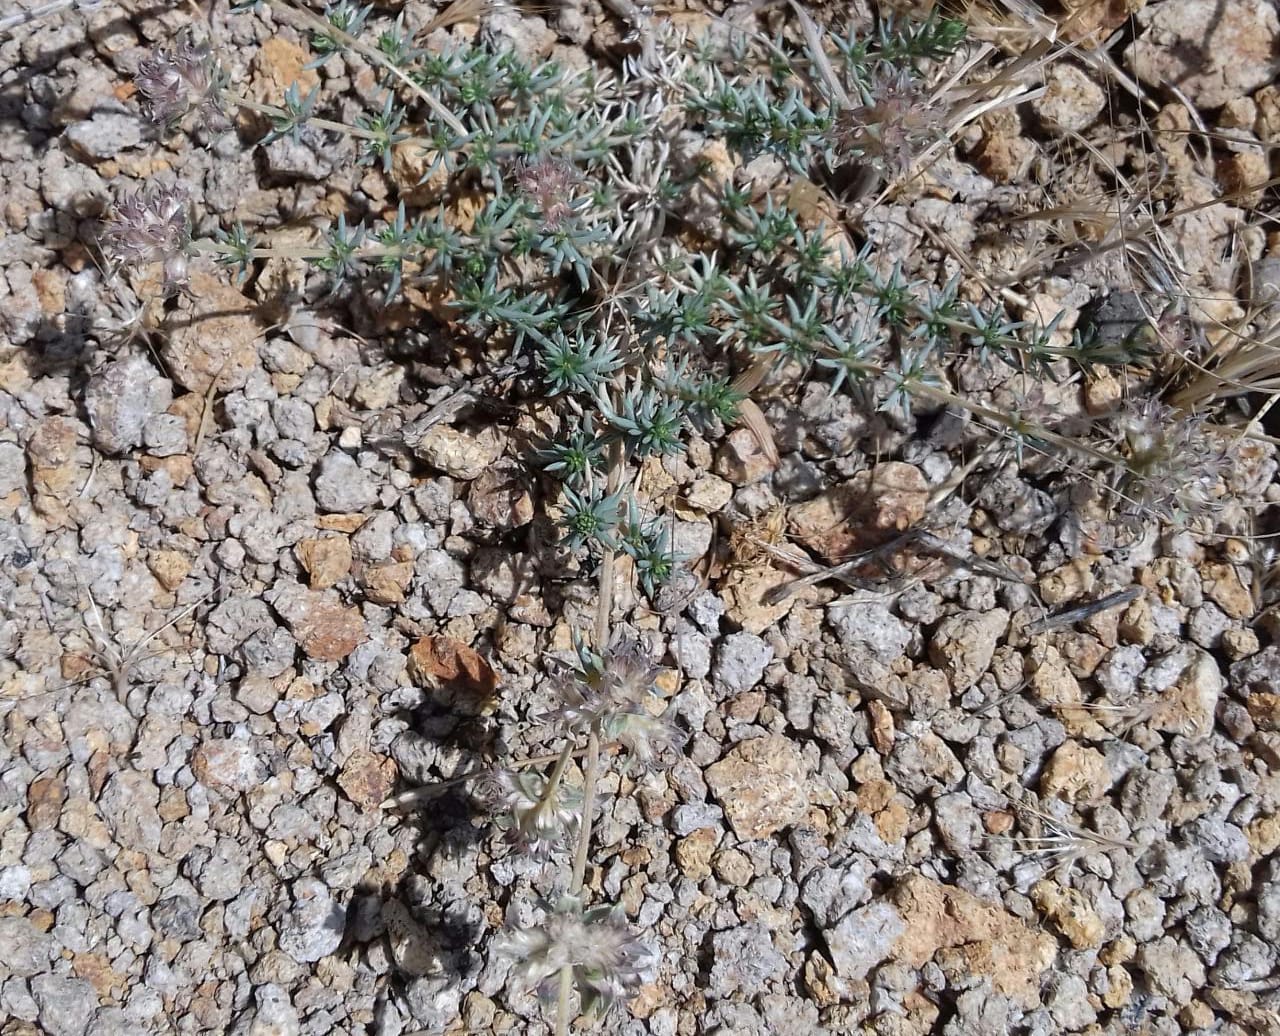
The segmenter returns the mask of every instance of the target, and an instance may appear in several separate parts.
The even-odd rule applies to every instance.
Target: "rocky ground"
[[[119,188],[169,170],[191,185],[203,227],[336,213],[351,195],[377,204],[417,173],[356,168],[343,153],[208,128],[160,146],[149,139],[128,86],[141,55],[194,17],[187,7],[108,2],[52,17],[0,40],[0,1034],[545,1032],[545,1013],[490,943],[552,879],[544,865],[513,853],[460,786],[407,811],[381,809],[389,794],[551,747],[523,719],[547,704],[545,659],[592,622],[595,581],[565,565],[520,456],[524,415],[482,395],[405,449],[388,447],[383,419],[413,416],[450,397],[466,374],[431,363],[402,312],[272,309],[272,300],[303,277],[299,264],[272,259],[244,292],[224,272],[193,265],[191,298],[173,303],[163,333],[123,343],[103,330],[131,315],[94,260],[98,222]],[[813,382],[761,398],[781,459],[776,466],[747,428],[705,440],[642,473],[645,494],[673,500],[675,546],[700,564],[701,581],[652,602],[621,578],[613,617],[669,668],[662,685],[689,740],[675,766],[639,778],[608,776],[587,885],[592,898],[619,903],[661,958],[637,998],[594,1031],[669,1034],[1280,1032],[1280,647],[1273,645],[1269,543],[1276,465],[1268,438],[1241,438],[1208,524],[1105,523],[1031,460],[967,469],[984,444],[960,415],[926,407],[898,426]],[[941,256],[938,228],[980,267],[1030,261],[1040,241],[995,246],[979,231],[993,204],[1043,203],[1076,133],[1121,153],[1156,147],[1176,205],[1208,204],[1161,227],[1208,343],[1268,301],[1280,254],[1262,190],[1208,202],[1268,177],[1280,128],[1276,13],[1268,3],[1137,2],[1106,62],[1064,59],[1045,71],[1046,93],[972,127],[951,160],[957,190],[886,203],[876,224],[910,256]],[[230,16],[215,2],[233,80],[266,101],[308,76],[357,112],[373,77],[358,57],[308,70],[305,41],[261,15]],[[622,23],[590,0],[543,13],[490,12],[484,31],[578,62],[616,54]],[[934,539],[901,546],[887,570],[813,583],[771,604],[765,594],[795,576],[778,552],[834,561],[866,545],[865,532],[924,524]],[[1024,302],[1077,320],[1090,302],[1135,288],[1136,248],[1027,285]],[[1051,389],[1062,413],[1087,415],[1129,388],[1112,376]],[[1151,134],[1116,131],[1128,84],[1143,89]],[[998,401],[999,385],[975,366],[958,372],[971,396]],[[1107,5],[1072,5],[1080,33],[1114,14]],[[1051,616],[1128,590],[1109,607],[1075,621]],[[1234,403],[1218,415],[1239,431],[1248,415]],[[435,9],[409,1],[405,17],[422,25]]]

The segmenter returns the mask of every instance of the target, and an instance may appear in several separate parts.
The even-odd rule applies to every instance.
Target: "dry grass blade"
[[[1052,862],[1052,872],[1061,881],[1066,881],[1076,864],[1086,857],[1118,850],[1138,851],[1142,847],[1132,840],[1117,838],[1084,828],[1029,806],[1023,806],[1021,811],[1037,819],[1042,827],[1048,829],[1048,834],[1019,838],[1018,843],[1027,853],[1040,856]]]

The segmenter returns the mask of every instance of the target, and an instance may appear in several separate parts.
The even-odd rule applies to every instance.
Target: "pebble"
[[[293,907],[282,920],[279,936],[279,947],[298,963],[313,963],[335,952],[341,943],[346,923],[346,908],[336,901],[325,884],[316,878],[301,878],[294,882],[292,893]]]
[[[785,827],[799,822],[806,814],[809,802],[806,784],[807,768],[799,751],[791,740],[777,735],[745,741],[734,747],[719,761],[705,771],[707,785],[723,809],[736,835],[741,839],[764,838]]]
[[[759,995],[786,965],[786,960],[775,947],[769,928],[759,923],[740,925],[723,932],[717,932],[711,939],[712,963],[710,977],[710,988],[716,996],[725,997],[741,992],[754,996]]]
[[[342,451],[334,451],[326,455],[320,462],[315,479],[315,497],[318,508],[323,512],[334,513],[355,513],[364,511],[376,502],[378,494],[368,473],[358,465],[352,457]]]
[[[713,672],[713,680],[723,693],[734,694],[749,690],[759,682],[774,654],[773,648],[760,636],[744,631],[723,637],[716,656]]]

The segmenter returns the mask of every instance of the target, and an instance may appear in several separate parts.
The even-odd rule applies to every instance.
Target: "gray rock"
[[[108,779],[98,800],[98,807],[117,844],[124,848],[154,853],[159,847],[163,823],[158,813],[159,789],[148,774],[131,770],[121,770]]]
[[[143,426],[143,441],[149,453],[158,457],[176,456],[186,452],[189,444],[186,423],[179,415],[165,413],[152,415]]]
[[[33,976],[47,968],[49,959],[55,948],[52,937],[38,930],[23,916],[0,916],[0,959],[12,975],[22,978]]]
[[[1080,976],[1055,970],[1050,972],[1046,979],[1043,997],[1052,1017],[1062,1032],[1079,1032],[1095,1022],[1098,1014],[1090,1003],[1086,983]]]
[[[200,936],[200,903],[189,896],[175,895],[162,900],[151,909],[151,919],[157,930],[163,937],[176,939],[180,942],[188,942]]]
[[[1211,983],[1230,989],[1248,988],[1252,983],[1270,977],[1274,978],[1276,973],[1276,949],[1248,931],[1238,930],[1233,935],[1230,946],[1222,952],[1210,975]]]
[[[1206,905],[1198,907],[1184,918],[1183,925],[1188,941],[1203,961],[1210,966],[1215,963],[1221,951],[1231,943],[1232,925],[1226,914],[1215,906]]]
[[[25,898],[32,883],[32,873],[29,867],[20,864],[16,864],[11,866],[0,868],[0,901],[20,902]]]
[[[717,996],[728,996],[740,991],[752,996],[763,992],[765,985],[786,967],[786,959],[775,949],[769,928],[759,923],[743,924],[712,936],[712,951],[713,961],[710,979],[710,991]]]
[[[1138,678],[1146,667],[1146,661],[1142,647],[1135,645],[1123,645],[1112,650],[1095,671],[1094,678],[1113,701],[1122,702],[1132,697],[1136,690]]]
[[[280,926],[279,947],[297,962],[304,963],[315,962],[336,951],[342,940],[346,922],[346,908],[334,900],[327,886],[316,878],[302,878],[295,882],[293,888],[293,907]]]
[[[852,909],[870,897],[869,881],[875,868],[865,857],[858,856],[842,867],[821,866],[814,869],[802,884],[799,897],[801,903],[809,909],[818,928],[825,930],[833,925]]]
[[[1205,969],[1197,957],[1190,949],[1179,944],[1173,937],[1166,935],[1153,942],[1140,945],[1134,961],[1146,976],[1153,992],[1168,999],[1174,1005],[1180,1007],[1189,1002],[1195,993],[1205,982]]]
[[[684,837],[697,830],[719,826],[724,817],[722,809],[714,804],[704,802],[678,805],[671,813],[671,824],[673,832],[680,837]]]
[[[832,928],[823,933],[837,974],[846,979],[863,979],[878,964],[887,958],[898,940],[906,930],[906,922],[894,906],[882,899],[850,912]]]
[[[901,657],[911,639],[911,630],[880,602],[858,602],[830,606],[827,612],[827,621],[837,633],[839,642],[846,655],[869,655],[875,660],[888,666]]]
[[[680,668],[686,676],[692,679],[703,679],[711,670],[712,642],[706,635],[695,628],[692,624],[682,621],[677,626],[671,641],[671,652]]]
[[[984,835],[981,817],[970,796],[962,791],[942,795],[934,802],[933,809],[934,822],[947,846],[952,852],[961,853],[971,850],[980,843]]]
[[[360,512],[372,506],[377,501],[377,492],[365,471],[346,453],[336,451],[328,454],[321,460],[315,482],[315,498],[320,511],[332,513],[351,513]]]
[[[1208,859],[1216,863],[1232,863],[1247,859],[1250,853],[1250,847],[1247,839],[1240,827],[1222,820],[1207,817],[1203,817],[1185,825],[1182,829],[1189,843],[1199,848]]]
[[[86,1032],[89,1022],[98,1006],[98,1000],[93,988],[88,982],[63,975],[42,974],[30,979],[29,987],[39,1009],[38,1022],[47,1036],[83,1036]]]
[[[0,446],[0,496],[6,496],[10,493],[21,490],[25,491],[27,486],[25,453],[21,447],[14,443],[2,442]]]
[[[718,651],[713,674],[714,682],[727,694],[736,694],[750,689],[758,683],[774,654],[773,649],[760,637],[744,631],[729,635],[722,640]]]
[[[297,1036],[302,1032],[298,1014],[286,990],[277,984],[268,982],[254,988],[255,1005],[244,1013],[233,1031],[233,1036]]]
[[[135,355],[110,364],[100,373],[93,376],[86,385],[84,400],[89,419],[95,445],[108,454],[124,453],[142,443],[144,427],[149,419],[165,410],[173,400],[172,384],[157,373],[146,357]]]
[[[75,148],[88,157],[101,160],[113,158],[122,151],[138,146],[142,140],[140,122],[134,115],[112,112],[98,112],[92,118],[74,124],[65,131],[65,137]]]

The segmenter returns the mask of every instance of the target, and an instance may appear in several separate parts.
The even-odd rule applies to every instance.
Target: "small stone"
[[[39,777],[28,787],[26,817],[28,825],[33,831],[53,829],[57,824],[67,797],[66,785],[60,776]]]
[[[351,456],[341,451],[332,451],[321,460],[315,482],[315,499],[320,510],[329,513],[353,513],[362,512],[371,507],[378,499],[378,494],[367,472],[359,466]]]
[[[97,802],[98,808],[116,843],[123,848],[154,853],[159,847],[163,823],[158,813],[159,789],[149,773],[131,770],[119,770],[108,779]]]
[[[1218,704],[1224,681],[1216,661],[1211,654],[1197,647],[1185,645],[1165,660],[1174,667],[1185,658],[1186,663],[1172,688],[1162,692],[1162,703],[1150,721],[1153,729],[1195,737],[1206,737],[1212,732]]]
[[[725,615],[746,632],[758,635],[774,627],[789,614],[800,598],[801,594],[788,593],[772,604],[765,601],[769,594],[793,578],[792,574],[767,564],[739,566],[729,572],[719,587],[725,606]]]
[[[968,612],[950,616],[943,620],[936,629],[930,641],[930,657],[934,664],[947,673],[953,692],[958,695],[971,688],[986,671],[990,664],[1000,638],[1008,627],[1009,612],[996,608],[985,612]]]
[[[733,484],[712,474],[705,474],[695,479],[684,493],[683,504],[687,507],[706,515],[715,514],[728,505],[733,495]]]
[[[730,694],[740,693],[754,687],[760,680],[774,653],[772,648],[761,638],[754,634],[742,631],[724,638],[718,651],[712,677],[718,685]]]
[[[699,881],[711,875],[710,861],[722,834],[718,828],[703,828],[696,830],[675,842],[673,854],[677,866],[684,877],[694,881]]]
[[[917,969],[942,949],[953,949],[962,957],[964,973],[976,979],[988,978],[994,990],[1028,1008],[1039,1006],[1039,993],[1042,977],[1058,955],[1054,939],[1046,933],[1034,930],[1016,916],[961,889],[937,883],[917,874],[896,883],[889,897],[904,929],[889,956]]]
[[[1208,564],[1200,571],[1205,594],[1223,609],[1227,616],[1237,619],[1250,619],[1254,613],[1255,606],[1252,594],[1242,581],[1234,566],[1226,564]]]
[[[338,783],[350,800],[365,810],[377,809],[388,797],[394,785],[397,770],[393,759],[361,749],[354,752],[347,758],[338,777]]]
[[[1220,819],[1202,817],[1186,825],[1183,830],[1189,843],[1200,848],[1206,858],[1215,863],[1234,863],[1248,859],[1250,855],[1250,846],[1243,830],[1238,826]]]
[[[1101,752],[1074,741],[1065,741],[1054,753],[1045,767],[1040,780],[1040,794],[1047,797],[1058,796],[1070,802],[1094,802],[1099,800],[1107,793],[1112,781],[1106,758]]]
[[[258,362],[257,342],[260,332],[250,301],[222,276],[195,268],[191,272],[188,296],[194,300],[189,311],[185,310],[169,325],[161,339],[160,354],[173,380],[189,391],[205,395],[213,385],[221,393],[243,388]]]
[[[886,666],[898,662],[911,640],[912,630],[879,600],[833,605],[827,609],[827,621],[835,631],[841,648],[846,658],[866,656]]]
[[[142,444],[144,427],[150,418],[163,412],[173,400],[172,384],[161,376],[143,355],[135,355],[110,364],[100,373],[93,376],[85,387],[84,403],[89,416],[95,445],[105,453],[118,455]]]
[[[83,1036],[87,1031],[91,1019],[98,1006],[98,998],[89,982],[62,975],[42,974],[32,978],[29,983],[31,994],[38,1006],[38,1021],[43,1032],[49,1036]]]
[[[391,605],[403,603],[406,599],[408,589],[412,582],[414,573],[414,563],[409,561],[391,562],[369,566],[361,572],[360,583],[367,599],[376,604]]]
[[[1207,112],[1270,83],[1280,68],[1276,56],[1280,49],[1280,19],[1271,3],[1230,3],[1222,5],[1206,5],[1199,0],[1169,0],[1145,7],[1135,16],[1140,33],[1125,52],[1126,64],[1145,83],[1160,91],[1169,83],[1176,84],[1179,92],[1196,109]]]
[[[872,969],[890,956],[906,929],[906,922],[895,907],[886,900],[879,900],[850,912],[832,928],[823,933],[833,963],[838,974],[845,979],[864,979]]]
[[[20,978],[30,978],[48,969],[50,956],[55,952],[55,942],[52,936],[46,934],[35,927],[27,917],[9,915],[0,917],[0,959],[9,973]]]
[[[487,427],[473,435],[465,433],[451,427],[437,424],[431,427],[413,448],[415,455],[431,466],[461,481],[471,481],[478,478],[502,456],[506,440],[495,428]]]
[[[524,466],[514,458],[502,458],[484,470],[472,483],[468,495],[468,504],[475,519],[482,524],[502,532],[508,532],[528,524],[534,517],[534,507]]]
[[[679,805],[673,810],[671,816],[672,831],[679,837],[684,837],[698,830],[719,826],[724,817],[723,810],[713,804],[703,802]]]
[[[1097,82],[1078,66],[1065,62],[1055,62],[1047,72],[1045,92],[1031,104],[1046,131],[1059,136],[1083,131],[1095,122],[1106,104],[1106,95]]]
[[[328,589],[347,576],[351,569],[353,559],[349,537],[342,536],[329,536],[299,540],[295,548],[299,561],[309,577],[309,587],[313,590]]]
[[[198,747],[192,757],[192,771],[199,782],[210,787],[221,787],[237,792],[247,792],[256,787],[265,776],[265,764],[250,742],[246,740],[216,739],[207,741]]]
[[[296,587],[278,587],[264,595],[273,608],[279,613],[308,657],[322,661],[341,661],[367,638],[364,621],[359,609],[343,607],[333,591],[311,591]]]
[[[765,479],[774,470],[774,460],[762,446],[758,438],[750,429],[743,427],[734,430],[725,440],[715,458],[713,471],[736,486],[750,485]]]
[[[122,152],[138,146],[142,142],[141,127],[138,118],[132,114],[104,111],[93,114],[92,118],[75,123],[66,129],[64,135],[68,142],[86,157],[100,161],[114,158]]]
[[[1105,926],[1098,914],[1092,909],[1086,896],[1078,890],[1061,886],[1053,882],[1041,879],[1031,890],[1030,897],[1037,907],[1067,938],[1076,949],[1101,946],[1105,935]]]
[[[711,952],[712,965],[710,979],[711,990],[719,997],[725,997],[740,991],[752,996],[758,995],[775,976],[782,972],[786,965],[786,960],[775,947],[769,928],[760,922],[738,926],[712,935]]]
[[[788,519],[798,540],[835,564],[862,551],[881,545],[922,520],[925,515],[931,490],[922,472],[914,466],[899,462],[887,462],[856,474],[851,480],[791,509]]]
[[[738,849],[727,849],[716,853],[712,860],[712,868],[717,877],[735,887],[745,887],[754,878],[754,869],[748,857]]]
[[[281,949],[299,963],[315,962],[336,951],[341,943],[346,923],[346,908],[334,900],[327,886],[316,878],[300,878],[293,885],[293,907],[281,925],[278,942]]]
[[[707,769],[705,775],[708,786],[723,808],[735,832],[740,839],[764,838],[783,828],[801,821],[807,813],[809,804],[806,783],[807,769],[797,747],[784,736],[772,735],[742,742],[727,753],[724,758]]]
[[[255,1006],[239,1022],[235,1030],[236,1036],[299,1036],[301,1029],[299,1017],[286,990],[277,984],[268,982],[255,987],[253,991]]]
[[[180,552],[172,550],[157,550],[147,554],[147,567],[166,591],[173,592],[181,585],[191,570],[191,561]]]

